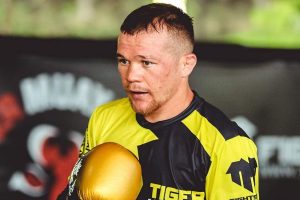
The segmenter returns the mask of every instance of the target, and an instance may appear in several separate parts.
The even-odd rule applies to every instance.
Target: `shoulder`
[[[254,159],[257,163],[257,150],[256,146],[254,142],[245,132],[242,128],[240,128],[236,122],[232,121],[220,110],[214,106],[203,100],[202,105],[196,110],[199,112],[203,119],[200,126],[204,126],[202,133],[200,133],[200,139],[206,148],[208,153],[212,156],[217,156],[211,159],[214,160],[221,160],[225,168],[230,166],[231,162],[255,162],[249,160]]]
[[[235,122],[230,120],[223,112],[214,106],[204,100],[200,107],[196,110],[200,113],[200,115],[204,117],[210,125],[217,129],[224,139],[224,140],[228,140],[238,136],[249,138],[242,128],[239,127]]]
[[[230,147],[230,145],[234,143],[238,149],[242,149],[246,146],[255,149],[255,145],[251,139],[247,135],[242,128],[241,128],[233,121],[228,117],[220,110],[203,99],[199,97],[197,105],[193,108],[193,112],[190,114],[182,121],[192,134],[196,136],[207,153],[211,156],[215,153],[216,154],[220,154],[224,147]]]
[[[126,116],[135,112],[132,109],[128,98],[121,98],[101,105],[97,107],[96,107],[91,116],[91,121],[96,121],[101,120],[106,118],[108,119],[117,118],[122,116]]]
[[[130,103],[128,98],[121,98],[101,105],[97,107],[94,111],[95,114],[99,114],[103,112],[113,112],[119,110],[119,111],[131,109]]]

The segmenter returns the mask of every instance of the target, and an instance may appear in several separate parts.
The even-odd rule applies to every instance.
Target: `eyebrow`
[[[117,52],[116,57],[120,57],[125,58],[125,56],[124,56],[119,53],[118,54]]]
[[[148,56],[139,55],[135,56],[143,59],[147,59],[158,60],[150,56],[146,57]],[[116,56],[118,58],[126,58],[126,57],[119,53],[117,53]]]
[[[137,55],[137,57],[139,57],[143,59],[151,59],[151,57],[149,55],[148,57],[141,55]]]

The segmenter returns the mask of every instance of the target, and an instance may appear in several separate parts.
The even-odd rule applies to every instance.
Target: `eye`
[[[118,58],[118,63],[124,65],[126,65],[130,62],[124,58]]]
[[[143,62],[144,66],[149,67],[153,65],[154,63],[155,65],[155,63],[145,60],[141,61]]]

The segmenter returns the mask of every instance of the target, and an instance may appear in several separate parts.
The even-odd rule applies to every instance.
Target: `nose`
[[[126,78],[128,82],[137,82],[141,81],[142,75],[143,74],[142,69],[143,71],[142,67],[135,63],[131,63],[131,64],[127,69]]]

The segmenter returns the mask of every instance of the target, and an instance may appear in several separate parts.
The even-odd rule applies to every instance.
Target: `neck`
[[[178,92],[169,100],[161,107],[152,113],[146,116],[144,116],[146,120],[153,123],[156,122],[166,120],[172,118],[176,116],[182,112],[189,106],[193,99],[194,95],[193,91],[189,88],[188,88],[182,92]]]

